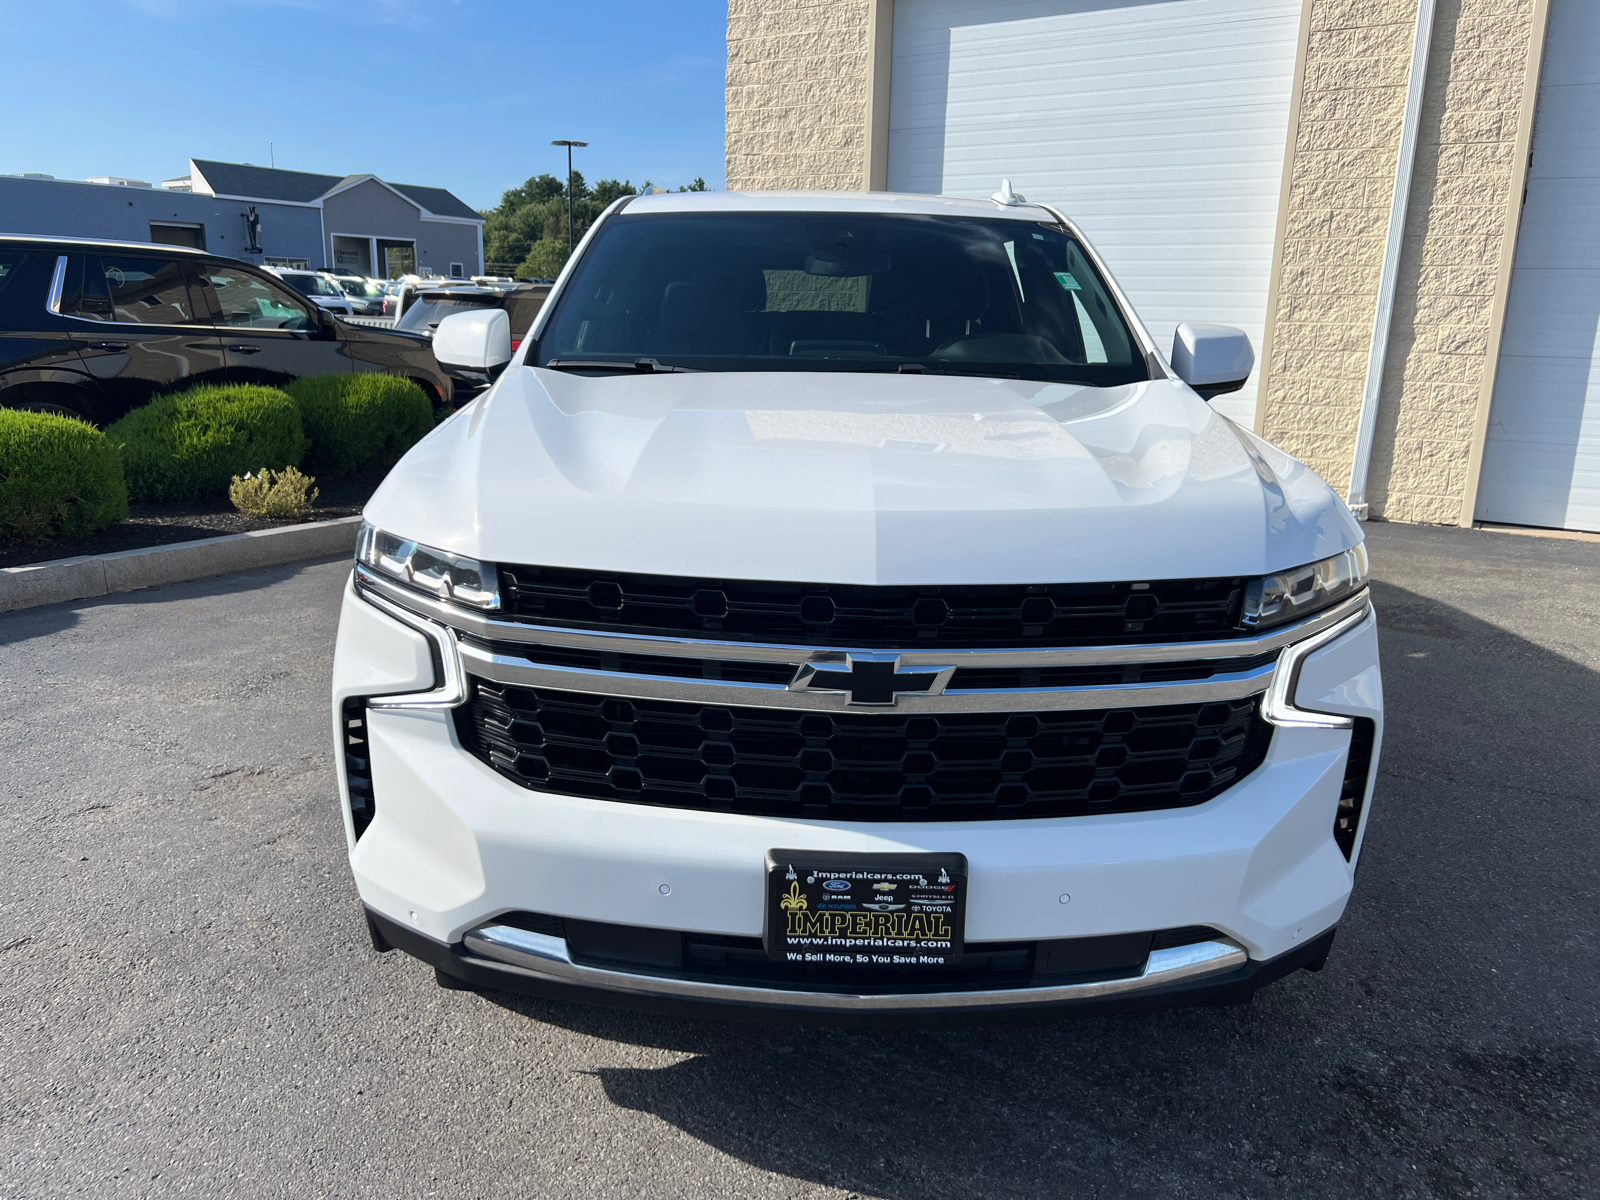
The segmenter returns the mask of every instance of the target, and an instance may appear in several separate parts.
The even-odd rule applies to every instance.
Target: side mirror
[[[1179,325],[1175,333],[1171,361],[1174,372],[1204,399],[1240,390],[1247,381],[1256,360],[1247,335],[1235,328],[1211,324],[1186,322]]]
[[[512,357],[509,317],[503,309],[485,309],[448,315],[439,322],[432,340],[433,353],[442,368],[492,375],[497,374]]]

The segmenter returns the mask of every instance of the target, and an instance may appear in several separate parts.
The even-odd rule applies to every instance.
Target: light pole
[[[551,144],[555,146],[563,146],[567,148],[568,166],[567,196],[569,245],[569,255],[573,249],[574,241],[573,194],[573,175],[572,152],[574,147],[585,147],[589,144],[583,141],[567,140],[553,140]]]

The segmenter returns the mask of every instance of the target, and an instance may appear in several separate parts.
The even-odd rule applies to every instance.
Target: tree
[[[559,273],[570,253],[564,238],[558,239],[542,239],[534,243],[531,250],[516,271],[516,277],[554,279]]]
[[[485,261],[499,263],[520,263],[518,275],[553,278],[567,254],[567,181],[550,173],[542,173],[503,193],[499,206],[483,212]],[[574,171],[572,181],[574,233],[580,239],[602,212],[619,198],[649,188],[635,188],[629,180],[603,179],[590,187],[580,172]],[[678,191],[707,191],[703,178]]]
[[[638,194],[630,181],[618,181],[613,178],[597,181],[589,196],[604,208],[623,196]]]

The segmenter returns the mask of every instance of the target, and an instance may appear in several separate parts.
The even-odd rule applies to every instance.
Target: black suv
[[[0,406],[64,413],[105,425],[161,393],[201,383],[263,383],[277,386],[297,377],[372,370],[414,379],[438,408],[453,405],[452,381],[438,367],[426,337],[351,325],[321,310],[271,274],[235,260],[175,246],[0,235]]]

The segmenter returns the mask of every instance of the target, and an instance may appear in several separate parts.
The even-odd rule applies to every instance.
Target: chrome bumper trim
[[[802,664],[820,654],[872,656],[897,655],[904,666],[947,666],[959,668],[1037,667],[1182,662],[1251,657],[1286,647],[1366,610],[1369,595],[1366,589],[1309,618],[1259,636],[1191,642],[1095,646],[971,649],[823,647],[664,636],[657,637],[549,627],[499,619],[438,600],[394,583],[358,565],[355,572],[359,588],[475,638],[622,653],[732,661]]]
[[[1122,995],[1176,984],[1243,967],[1249,959],[1245,949],[1230,942],[1210,941],[1151,952],[1139,976],[1095,982],[967,991],[867,994],[839,991],[805,991],[711,982],[625,972],[580,965],[571,960],[565,939],[492,923],[468,931],[463,942],[468,951],[501,967],[557,983],[662,997],[836,1011],[953,1010],[1039,1004]]]
[[[898,693],[892,706],[869,708],[851,704],[850,694],[792,689],[785,684],[711,680],[647,675],[534,663],[463,643],[458,650],[467,674],[498,683],[632,698],[834,712],[1022,712],[1152,706],[1241,699],[1268,690],[1276,669],[1272,662],[1249,671],[1219,674],[1200,681],[1134,683],[1025,689],[949,689],[940,693]]]

